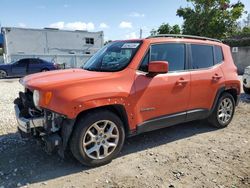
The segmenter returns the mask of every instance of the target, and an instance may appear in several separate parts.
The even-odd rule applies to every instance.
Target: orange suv
[[[240,92],[240,83],[230,50],[228,46],[215,39],[201,37],[181,35],[161,35],[138,40],[115,41],[105,46],[100,50],[81,67],[77,69],[61,70],[35,74],[27,76],[20,80],[25,89],[14,102],[19,131],[23,137],[34,137],[41,140],[48,152],[56,150],[63,157],[68,147],[75,158],[83,164],[90,166],[98,166],[110,162],[121,150],[126,137],[162,128],[189,121],[205,119],[212,125],[219,128],[225,128],[232,120]]]

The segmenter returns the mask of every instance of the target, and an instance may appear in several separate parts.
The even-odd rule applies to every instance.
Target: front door
[[[14,63],[11,68],[12,68],[12,75],[15,76],[22,76],[26,75],[27,71],[28,62],[30,62],[26,59],[21,59],[23,60],[20,60]]]
[[[137,121],[139,125],[149,121],[158,119],[164,124],[167,126],[173,123],[173,124],[184,121],[186,117],[186,112],[188,105],[189,101],[190,89],[190,71],[185,71],[186,65],[186,45],[178,43],[166,43],[162,44],[155,44],[151,46],[150,50],[146,56],[141,64],[139,69],[136,74],[135,83],[136,91],[137,95],[136,114],[138,114]],[[159,74],[153,77],[147,76],[147,66],[149,61],[167,61],[169,64],[169,72],[165,74]],[[172,117],[170,118],[164,118],[166,117]],[[161,121],[165,119],[167,121]],[[157,123],[154,124],[157,126]]]

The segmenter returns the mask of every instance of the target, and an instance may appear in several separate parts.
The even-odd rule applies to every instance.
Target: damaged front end
[[[64,151],[66,150],[68,141],[70,137],[75,121],[64,116],[46,109],[41,109],[35,106],[33,100],[33,92],[26,88],[24,92],[20,92],[18,98],[14,100],[16,118],[18,123],[18,130],[23,138],[35,138],[39,140],[43,143],[45,150],[50,153],[57,150],[60,156],[64,158]]]

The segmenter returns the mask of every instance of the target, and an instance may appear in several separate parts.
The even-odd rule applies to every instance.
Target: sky
[[[2,27],[14,27],[37,28],[51,27],[60,29],[73,30],[104,31],[104,39],[107,40],[138,38],[141,29],[144,37],[148,36],[150,31],[154,28],[156,28],[164,22],[172,25],[177,24],[181,25],[183,21],[180,17],[176,16],[176,10],[180,7],[185,7],[189,5],[186,0],[0,0],[0,22]],[[250,13],[250,0],[241,0],[245,5],[245,10]],[[238,0],[232,0],[233,3]],[[244,15],[242,19],[243,19],[247,16]]]

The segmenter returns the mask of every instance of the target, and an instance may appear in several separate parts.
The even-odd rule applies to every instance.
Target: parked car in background
[[[161,35],[143,39],[112,42],[105,46],[84,64],[82,68],[34,74],[23,78],[19,81],[25,88],[24,92],[20,92],[18,98],[14,101],[19,133],[24,137],[34,137],[43,141],[47,151],[57,150],[62,157],[68,146],[74,157],[84,164],[90,166],[99,166],[109,162],[118,155],[127,137],[189,121],[205,119],[213,126],[219,128],[227,127],[234,115],[235,108],[238,103],[241,87],[236,68],[231,55],[230,47],[215,39],[181,35]]]
[[[14,63],[6,64],[1,64],[0,67],[0,78],[13,77],[19,77],[34,73],[47,71],[54,70],[58,69],[59,66],[58,65],[41,59],[35,58],[24,58],[26,59],[22,59]]]
[[[250,66],[248,66],[247,68],[246,66],[243,76],[243,89],[246,94],[250,94]]]

